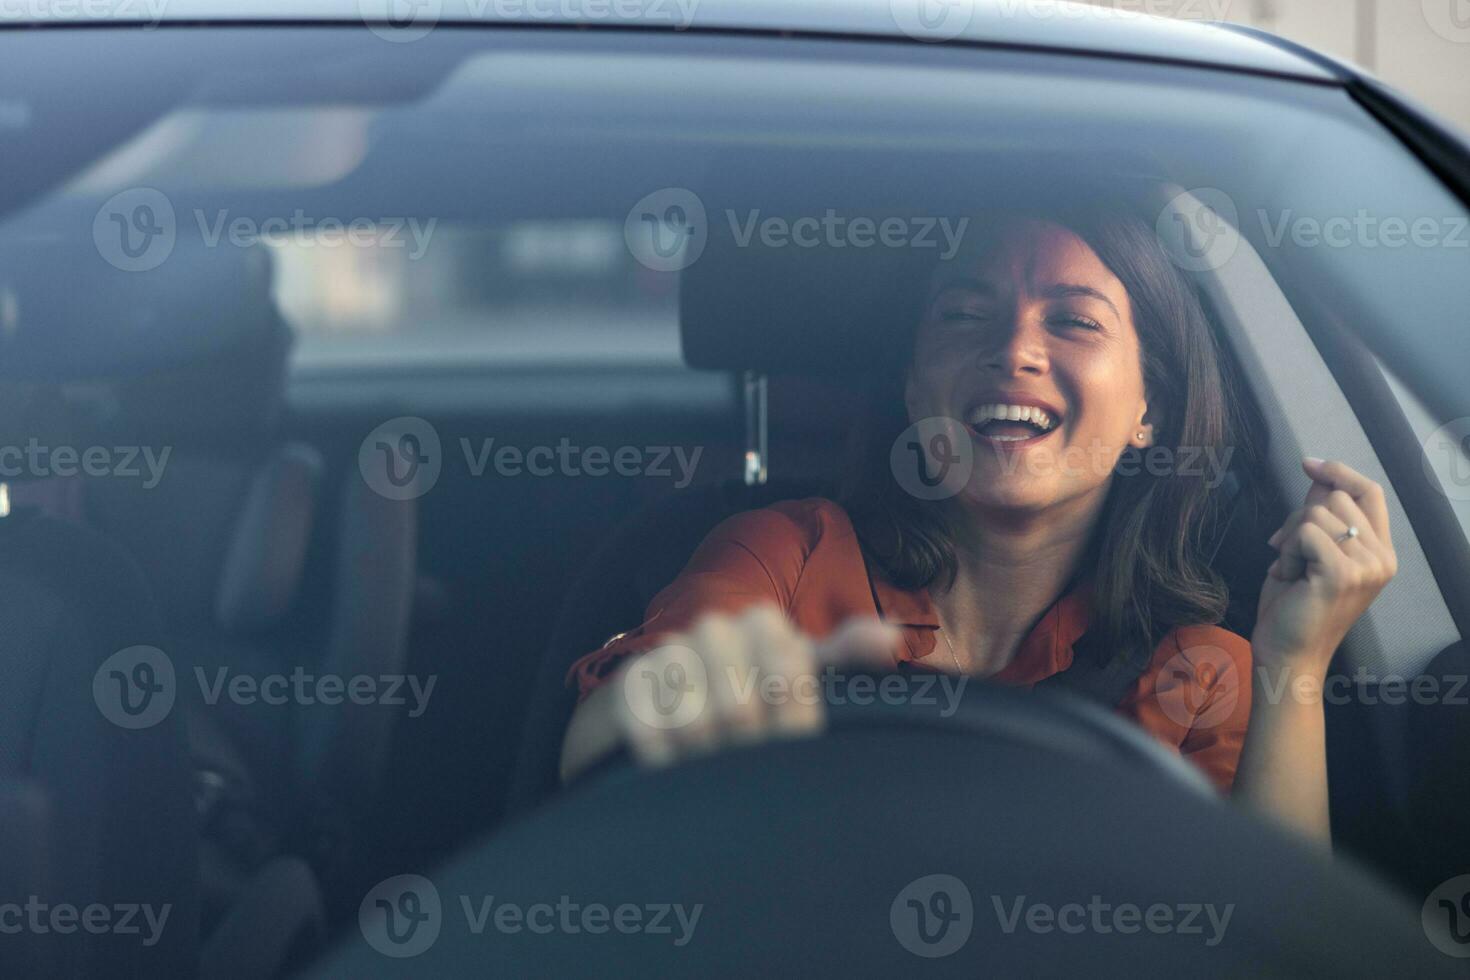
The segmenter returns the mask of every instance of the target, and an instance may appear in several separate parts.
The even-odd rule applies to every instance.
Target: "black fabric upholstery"
[[[559,786],[559,758],[563,736],[577,696],[565,683],[566,674],[574,660],[600,647],[611,635],[638,625],[651,598],[676,577],[701,539],[725,517],[782,500],[819,495],[825,488],[812,484],[775,482],[751,488],[735,482],[684,493],[652,505],[623,524],[591,557],[567,593],[550,644],[539,665],[528,703],[518,762],[506,802],[509,814],[533,806],[554,793]]]
[[[5,636],[5,710],[0,711],[0,745],[4,746],[2,777],[28,779],[43,793],[49,807],[56,900],[85,904],[147,903],[171,909],[159,942],[148,948],[134,935],[76,933],[53,937],[59,976],[184,976],[193,970],[197,953],[198,901],[196,830],[190,795],[183,712],[174,710],[152,727],[127,730],[107,720],[93,696],[93,677],[109,656],[134,645],[171,649],[139,568],[116,544],[89,530],[21,510],[0,521],[0,636]],[[4,841],[0,846],[27,846],[25,841]]]
[[[53,845],[49,829],[53,819],[45,797],[31,782],[0,782],[0,841],[6,842],[0,849],[0,900],[9,901],[18,896],[55,894],[50,855]],[[6,942],[0,942],[0,977],[50,977],[58,975],[55,943],[6,936]]]
[[[834,247],[790,248],[763,244],[758,237],[742,243],[728,222],[710,222],[707,242],[698,260],[680,274],[680,317],[682,357],[690,367],[715,370],[755,370],[778,374],[853,377],[887,374],[895,365],[894,352],[919,316],[927,276],[937,258],[936,250]]]
[[[297,857],[277,857],[265,863],[241,888],[237,901],[213,935],[201,958],[199,980],[256,980],[276,976],[293,965],[293,955],[318,948],[325,932],[325,914],[319,883],[310,866]]]
[[[364,675],[376,678],[404,673],[417,563],[417,501],[387,499],[352,473],[343,481],[333,563],[330,615],[316,671],[346,677]],[[338,705],[303,705],[294,713],[294,758],[296,783],[306,797],[313,838],[323,850],[318,856],[328,863],[347,859],[333,850],[345,842],[338,839],[377,798],[386,766],[393,726],[405,709],[400,705],[378,703],[358,704],[348,701]]]
[[[181,235],[163,265],[145,271],[123,271],[105,262],[88,235],[41,241],[29,237],[6,245],[0,255],[0,290],[11,296],[15,311],[11,326],[0,339],[0,375],[8,379],[68,381],[143,373],[180,364],[195,364],[248,343],[273,314],[270,293],[272,270],[267,247],[212,247],[197,238]],[[224,400],[199,402],[200,414],[209,413]]]
[[[221,629],[245,634],[275,626],[290,608],[300,584],[317,504],[317,492],[323,465],[319,453],[306,445],[292,442],[273,454],[256,472],[236,522],[234,535],[225,557],[216,598],[216,619]]]
[[[1129,766],[1057,752],[1022,739],[965,737],[949,731],[834,729],[822,738],[779,740],[653,771],[628,766],[587,782],[429,874],[441,904],[420,884],[416,894],[438,933],[424,952],[404,960],[383,955],[363,930],[344,930],[341,948],[309,975],[320,978],[537,976],[556,977],[1003,977],[1456,977],[1464,974],[1426,941],[1415,909],[1346,862],[1333,862],[1277,827]],[[493,894],[496,906],[529,906],[569,895],[573,903],[680,903],[701,917],[682,931],[562,929],[471,932],[455,897]],[[902,900],[920,880],[938,873],[964,884],[971,905],[953,953],[923,959],[915,918]],[[1111,913],[1123,905],[1179,908],[1172,928],[1133,922],[1120,929]],[[1040,927],[1025,916],[1039,904],[1058,911]],[[1023,692],[992,688],[990,696],[1033,700]],[[1074,903],[1084,911],[1068,924],[1059,907]],[[1041,723],[1047,704],[1028,704]],[[1208,925],[1207,902],[1223,925]],[[952,911],[963,908],[951,884]]]
[[[417,502],[387,500],[352,473],[337,487],[339,507],[327,509],[320,456],[306,445],[290,443],[262,454],[178,454],[158,487],[97,485],[89,497],[89,517],[132,548],[165,591],[176,634],[192,752],[208,817],[204,866],[208,889],[207,921],[218,922],[261,861],[285,848],[305,848],[322,872],[345,859],[352,825],[373,803],[385,768],[393,724],[404,709],[393,704],[298,704],[242,703],[217,692],[237,677],[291,676],[296,667],[315,677],[401,674],[404,668],[416,562]],[[327,511],[338,516],[319,541],[327,553],[311,581],[313,530]]]
[[[602,645],[608,637],[640,623],[649,600],[676,576],[704,536],[725,517],[780,500],[828,494],[831,488],[812,483],[778,482],[751,488],[737,483],[689,491],[650,506],[623,524],[590,559],[567,593],[555,632],[539,667],[529,699],[517,765],[508,796],[508,813],[537,804],[558,790],[560,746],[576,699],[564,679],[574,660]],[[1265,543],[1265,509],[1247,474],[1233,470],[1220,491],[1228,495],[1221,522],[1207,533],[1208,551],[1230,590],[1232,600],[1223,625],[1248,637],[1254,624],[1255,606],[1265,569],[1275,554]],[[1096,672],[1089,669],[1091,661],[1079,661],[1075,670],[1057,676],[1049,686],[1105,703],[1116,703],[1146,664],[1109,664]]]
[[[177,451],[170,457],[163,479],[152,489],[132,480],[104,479],[87,481],[86,494],[86,522],[123,544],[133,554],[157,593],[164,619],[180,633],[204,632],[214,624],[224,557],[236,533],[236,520],[250,491],[256,455],[241,461],[218,455],[187,455]]]

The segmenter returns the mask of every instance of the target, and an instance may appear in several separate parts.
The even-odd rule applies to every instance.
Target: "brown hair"
[[[1007,215],[987,223],[996,228],[1020,218],[1047,220],[1067,228],[1084,240],[1123,283],[1132,302],[1143,376],[1155,425],[1155,445],[1221,453],[1231,446],[1233,461],[1247,465],[1253,454],[1248,437],[1251,428],[1195,287],[1174,267],[1151,226],[1123,205],[1111,202],[1080,207],[1054,207]],[[1219,623],[1229,598],[1223,580],[1210,568],[1204,545],[1220,517],[1221,494],[1213,492],[1204,473],[1172,472],[1162,477],[1134,464],[1115,474],[1079,574],[1091,574],[1094,588],[1090,629],[1113,656],[1146,657],[1175,626]],[[889,464],[891,446],[909,424],[902,394],[904,377],[913,355],[914,328],[896,333],[887,361],[904,369],[875,387],[851,436],[848,471],[840,497],[869,556],[893,583],[905,589],[952,585],[956,572],[955,535],[947,507],[916,499],[898,484]],[[1138,458],[1139,449],[1129,448],[1120,462]]]

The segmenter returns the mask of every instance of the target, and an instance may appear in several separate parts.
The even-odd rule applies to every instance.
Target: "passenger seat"
[[[0,824],[0,901],[26,904],[33,894],[48,908],[103,906],[114,929],[34,930],[0,937],[1,961],[47,977],[192,976],[198,955],[198,851],[182,712],[168,709],[169,684],[163,672],[152,674],[159,691],[123,705],[113,680],[131,681],[142,659],[167,658],[173,650],[143,575],[131,557],[107,537],[23,503],[28,487],[11,479],[0,498],[0,652],[4,681],[0,686],[0,785],[7,785]],[[49,447],[73,443],[51,390],[6,381],[0,384],[0,447],[24,446],[32,438]],[[156,930],[139,910],[151,909]],[[137,931],[122,930],[124,913]]]
[[[228,281],[213,283],[219,319],[252,316],[256,322],[217,330],[236,339],[228,347],[168,368],[112,381],[91,392],[106,441],[169,448],[172,454],[156,487],[128,480],[88,480],[85,519],[129,547],[155,586],[167,621],[176,633],[198,777],[196,788],[207,841],[205,873],[211,920],[261,861],[273,853],[301,854],[328,882],[351,865],[353,831],[375,801],[399,707],[372,704],[303,705],[294,695],[293,671],[307,677],[399,674],[404,668],[416,555],[416,504],[375,495],[352,469],[329,499],[326,465],[314,447],[280,438],[290,332],[269,298],[270,269],[257,252],[225,249],[240,256]],[[275,675],[287,678],[288,704],[240,703],[230,695],[232,681],[243,676],[255,684]]]

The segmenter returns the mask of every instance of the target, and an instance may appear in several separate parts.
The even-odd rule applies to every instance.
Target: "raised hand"
[[[1339,461],[1328,461],[1307,457],[1302,468],[1313,481],[1302,504],[1268,540],[1280,553],[1271,565],[1259,600],[1257,622],[1252,638],[1253,659],[1262,666],[1287,666],[1324,678],[1332,655],[1347,632],[1395,573],[1398,565],[1392,545],[1383,487]]]

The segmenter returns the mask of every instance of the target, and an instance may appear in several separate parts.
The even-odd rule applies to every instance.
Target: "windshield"
[[[1272,266],[1324,284],[1359,319],[1401,325],[1453,316],[1469,298],[1454,249],[1462,207],[1337,89],[1198,69],[1131,66],[1005,53],[847,47],[792,41],[777,48],[703,39],[588,38],[571,47],[553,35],[441,31],[411,46],[414,59],[363,50],[313,32],[271,32],[269,54],[260,31],[233,30],[214,70],[173,81],[156,116],[132,119],[137,130],[79,162],[62,185],[17,209],[0,227],[0,248],[15,248],[110,209],[97,234],[131,230],[143,243],[142,205],[180,239],[226,250],[261,241],[275,254],[275,298],[298,336],[296,363],[303,371],[390,363],[457,367],[586,362],[676,364],[678,273],[638,259],[624,241],[631,208],[667,188],[688,189],[714,234],[745,236],[828,211],[851,218],[926,217],[983,215],[1001,189],[1029,174],[1038,190],[1106,173],[1114,184],[1203,189]],[[16,112],[44,123],[45,92],[10,96]],[[177,58],[159,51],[163,79],[182,71]],[[241,66],[259,57],[276,66],[247,72]],[[852,233],[829,222],[825,239]]]
[[[529,974],[600,961],[578,946],[561,961],[490,911],[498,895],[531,924],[562,897],[603,921],[677,907],[694,963],[761,917],[801,924],[770,893],[805,888],[860,973],[935,957],[958,895],[992,933],[962,955],[1003,948],[1043,974],[1057,946],[1006,944],[1025,909],[1107,891],[1108,909],[1209,904],[1222,916],[1295,916],[1296,886],[1253,902],[1229,890],[1297,853],[1216,806],[1266,797],[1302,824],[1454,922],[1454,867],[1446,773],[1463,773],[1463,716],[1400,711],[1377,692],[1433,680],[1433,709],[1454,704],[1470,556],[1470,394],[1443,339],[1470,307],[1470,212],[1461,196],[1335,79],[1137,54],[752,32],[437,26],[404,44],[357,24],[0,30],[0,549],[14,573],[17,650],[83,649],[72,673],[16,668],[17,688],[82,704],[36,710],[35,765],[72,813],[90,812],[92,782],[149,798],[80,843],[52,828],[66,874],[171,868],[188,939],[253,947],[286,963],[251,913],[258,886],[310,947],[316,926],[390,964],[439,965],[492,925],[473,962]],[[1343,954],[1325,935],[1381,912],[1292,863],[1317,889],[1283,933]],[[999,856],[1058,875],[1055,897],[978,882]],[[1132,875],[1173,875],[1157,894],[1075,875],[1077,848]],[[1222,975],[1240,974],[1264,928],[1218,920]],[[1287,720],[1299,675],[1351,693]],[[803,714],[778,669],[798,660],[821,695]],[[681,741],[682,711],[730,724]],[[895,870],[844,861],[869,851]]]

